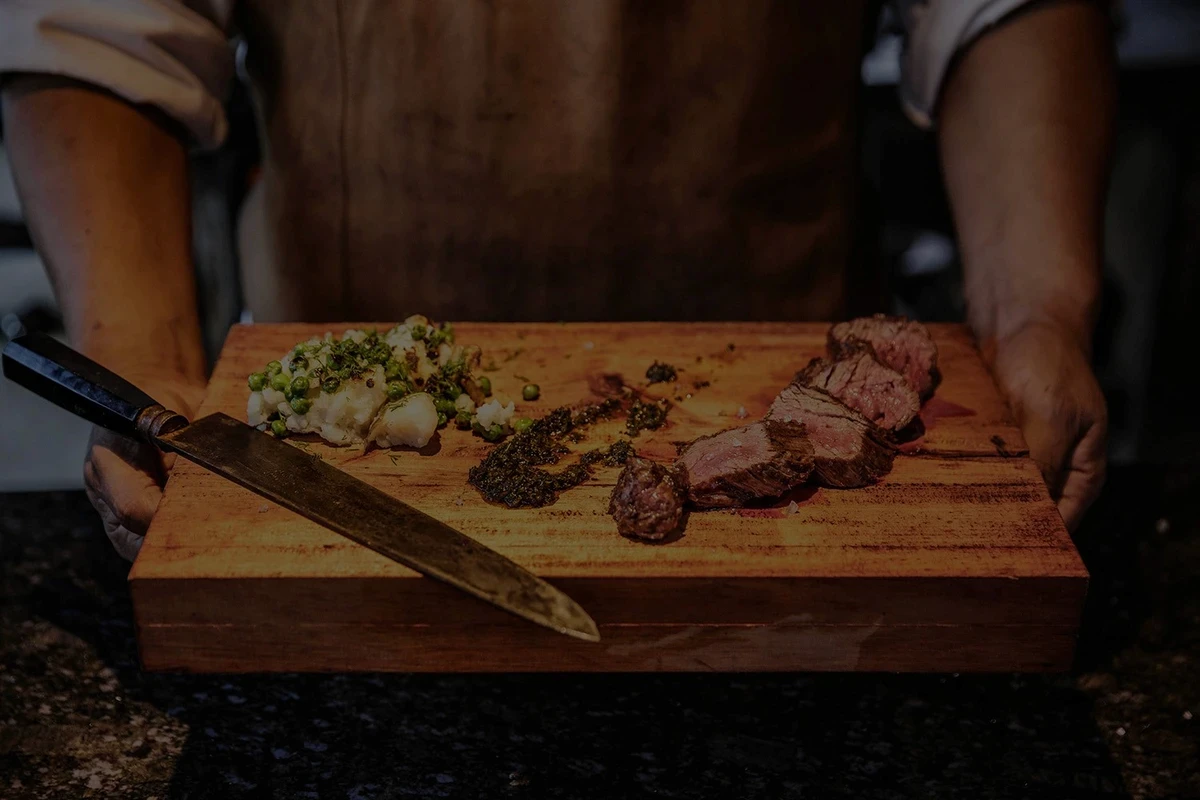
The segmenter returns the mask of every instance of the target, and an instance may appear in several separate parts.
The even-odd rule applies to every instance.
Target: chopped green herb
[[[394,359],[389,359],[385,364],[385,380],[392,381],[401,378],[407,377],[407,369],[403,363]]]
[[[662,426],[666,418],[668,407],[657,403],[648,403],[637,399],[631,406],[626,427],[630,436],[635,436],[643,430],[655,430]]]
[[[601,404],[585,409],[576,416],[566,407],[559,408],[525,427],[523,419],[515,420],[513,426],[517,431],[515,436],[493,449],[481,463],[470,469],[468,481],[485,499],[512,507],[540,507],[555,502],[560,492],[583,483],[592,475],[592,466],[598,463],[613,464],[622,463],[632,452],[632,446],[624,440],[607,449],[594,450],[584,454],[577,463],[552,473],[542,467],[556,464],[569,452],[562,440],[579,434],[578,428],[610,415],[619,407],[619,402],[611,398]],[[477,422],[476,432],[485,435]]]
[[[650,384],[669,382],[674,382],[677,378],[677,372],[675,367],[670,364],[654,361],[650,367],[646,371],[646,377]]]
[[[448,323],[443,323],[440,329],[431,331],[426,338],[427,344],[431,350],[436,350],[442,343],[453,343],[454,337],[452,326]]]

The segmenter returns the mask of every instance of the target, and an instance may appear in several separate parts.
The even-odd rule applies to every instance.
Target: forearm
[[[970,322],[982,341],[1001,339],[1031,324],[1047,324],[1068,332],[1087,350],[1099,296],[1103,206],[1106,189],[1115,93],[1112,47],[1107,18],[1099,6],[1084,2],[1058,2],[1028,11],[984,35],[965,52],[944,86],[937,139],[962,253]]]
[[[186,153],[180,141],[156,122],[125,103],[99,91],[44,76],[23,76],[9,79],[3,90],[5,134],[19,195],[32,236],[54,284],[70,339],[91,356],[115,369],[170,372],[198,382],[204,379],[205,365],[190,252],[190,204]]]

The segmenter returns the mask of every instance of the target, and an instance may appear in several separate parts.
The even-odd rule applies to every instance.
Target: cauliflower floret
[[[271,412],[268,408],[262,391],[256,392],[252,391],[249,398],[247,412],[247,420],[250,425],[256,427],[265,425]]]
[[[494,425],[503,426],[509,422],[515,413],[515,403],[511,401],[506,405],[502,405],[500,399],[494,399],[478,407],[476,411],[475,421],[485,429],[489,429]]]
[[[474,412],[477,407],[471,397],[467,394],[463,392],[455,401],[455,405],[456,411],[464,411],[470,414]]]
[[[403,445],[419,448],[427,444],[436,431],[438,421],[436,408],[430,394],[418,392],[385,405],[372,424],[367,439],[384,448]]]

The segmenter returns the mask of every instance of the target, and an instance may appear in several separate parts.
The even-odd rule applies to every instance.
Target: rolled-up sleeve
[[[228,128],[222,104],[233,72],[233,59],[225,32],[232,0],[184,3],[167,0],[0,0],[0,73],[27,72],[61,75],[102,87],[132,103],[154,106],[188,130],[201,147],[213,147],[222,141]]]
[[[905,111],[915,124],[924,128],[932,127],[939,94],[951,63],[958,51],[1008,15],[1035,0],[897,0],[893,3],[905,32],[905,45],[901,59],[900,96]]]

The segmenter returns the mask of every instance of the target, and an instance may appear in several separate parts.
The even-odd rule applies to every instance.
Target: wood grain
[[[306,440],[308,450],[478,539],[559,585],[587,608],[602,629],[599,646],[567,641],[446,588],[180,459],[130,577],[143,664],[149,669],[205,671],[308,670],[805,670],[814,669],[935,670],[1063,669],[1069,664],[1088,577],[1022,441],[965,328],[932,325],[945,380],[926,410],[928,433],[880,484],[862,489],[799,491],[794,514],[781,502],[770,508],[691,513],[682,539],[655,547],[622,539],[604,509],[617,470],[607,469],[548,508],[511,510],[488,505],[464,480],[491,445],[456,429],[442,431],[436,454],[337,448]],[[595,399],[600,376],[616,374],[641,387],[650,362],[664,359],[680,368],[679,382],[646,390],[676,400],[665,427],[634,440],[640,454],[665,460],[674,456],[675,443],[730,427],[759,416],[796,371],[822,352],[827,325],[804,324],[464,324],[455,325],[460,342],[481,344],[496,394],[517,397],[527,379],[541,384],[539,402],[517,404],[528,415]],[[200,413],[224,412],[244,419],[248,374],[329,325],[236,326],[228,338]],[[583,447],[613,441],[619,425],[596,427]]]

